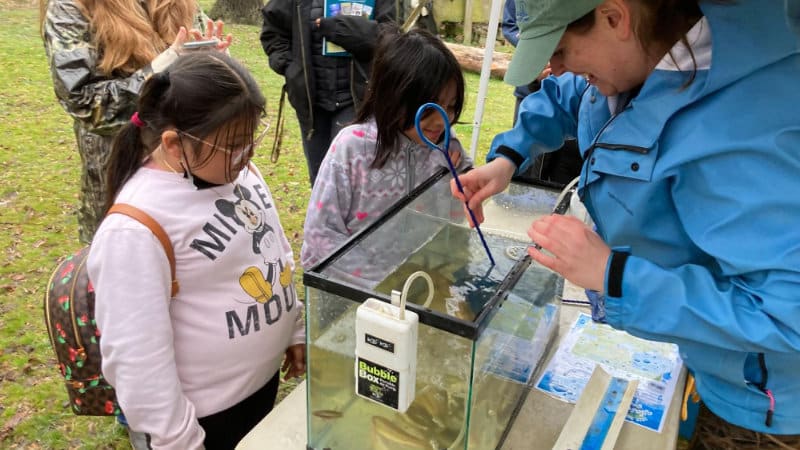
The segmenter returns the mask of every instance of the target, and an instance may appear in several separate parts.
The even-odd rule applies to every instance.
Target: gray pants
[[[132,450],[151,450],[150,441],[150,436],[146,433],[134,431],[130,427],[126,427],[129,436],[129,440],[131,444]]]

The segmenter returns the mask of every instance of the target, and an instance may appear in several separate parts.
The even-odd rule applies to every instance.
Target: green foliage
[[[4,25],[0,30],[0,151],[0,296],[0,448],[81,448],[92,449],[129,448],[124,431],[110,418],[77,417],[71,412],[44,325],[42,303],[47,278],[59,259],[79,247],[74,213],[78,189],[80,159],[76,150],[71,120],[56,102],[39,32],[36,5],[30,2],[0,0]],[[273,192],[285,230],[297,255],[301,246],[303,220],[310,191],[297,121],[287,103],[286,128],[280,160],[276,165],[269,161],[270,139],[266,140],[255,159]],[[256,76],[268,100],[268,116],[275,125],[279,95],[283,80],[271,71],[258,41],[259,28],[254,26],[230,26],[236,41],[230,52],[245,63]],[[514,101],[511,88],[493,79],[488,94],[477,161],[481,163],[493,135],[510,126]],[[468,74],[468,107],[462,118],[471,123],[477,94],[478,75]],[[455,126],[466,148],[470,144],[471,124]],[[302,295],[301,276],[298,272],[294,278]],[[285,384],[281,396],[295,385]]]

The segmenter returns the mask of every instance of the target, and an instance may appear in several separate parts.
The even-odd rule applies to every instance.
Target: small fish
[[[323,419],[336,419],[342,417],[343,413],[339,411],[333,410],[315,410],[312,414]]]

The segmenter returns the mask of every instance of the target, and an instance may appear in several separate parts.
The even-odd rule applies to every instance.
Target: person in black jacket
[[[289,100],[296,112],[302,133],[302,140],[312,187],[321,163],[333,138],[341,128],[353,120],[356,109],[365,93],[379,23],[394,21],[396,17],[395,0],[375,0],[369,17],[342,15],[324,17],[324,0],[270,0],[262,9],[263,23],[260,39],[272,70],[285,77],[285,87]],[[343,47],[351,56],[326,56],[322,54],[322,38]]]

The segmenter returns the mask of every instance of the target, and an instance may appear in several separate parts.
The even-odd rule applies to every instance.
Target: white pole
[[[487,94],[491,71],[492,57],[496,41],[498,28],[503,0],[493,0],[490,13],[485,50],[482,67],[478,95],[473,123],[472,138],[470,150],[470,154],[473,160],[475,159],[480,131],[486,95]]]

